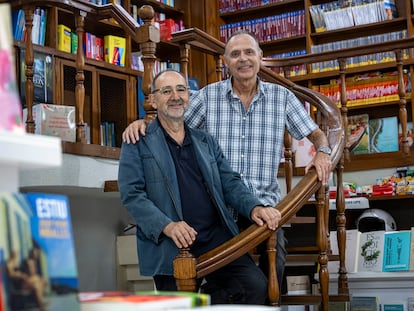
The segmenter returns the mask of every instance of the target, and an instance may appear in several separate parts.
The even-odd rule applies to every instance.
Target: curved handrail
[[[325,96],[313,90],[300,86],[289,80],[279,75],[262,65],[260,69],[259,75],[266,80],[280,84],[288,88],[300,99],[308,102],[316,106],[324,121],[324,128],[327,133],[329,143],[332,150],[331,158],[334,169],[342,158],[344,146],[344,136],[343,125],[340,111],[336,104]],[[216,248],[198,257],[195,261],[195,277],[200,278],[224,266],[247,252],[262,242],[271,237],[274,232],[270,230],[265,226],[260,227],[255,223],[235,237]],[[287,223],[301,208],[321,186],[315,170],[311,169],[295,186],[275,207],[280,211],[282,216],[280,225]],[[192,48],[214,55],[222,55],[224,51],[224,43],[198,29],[189,29],[173,34],[173,42],[180,44],[190,44]],[[188,254],[183,253],[181,258],[187,257]]]

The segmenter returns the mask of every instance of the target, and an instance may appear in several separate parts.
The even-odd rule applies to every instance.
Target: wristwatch
[[[317,152],[321,152],[327,154],[327,155],[331,155],[331,149],[327,146],[322,146],[318,148],[317,151]]]

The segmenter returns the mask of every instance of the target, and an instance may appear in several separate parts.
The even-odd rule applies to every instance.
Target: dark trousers
[[[284,233],[284,231],[281,227],[277,232],[276,260],[276,264],[278,283],[280,295],[281,294],[287,291],[283,286],[284,272],[286,263],[286,259],[287,253],[286,248],[287,240]],[[266,243],[264,242],[256,248],[258,254],[260,255],[259,260],[259,266],[262,270],[265,275],[268,276],[268,257],[266,253]],[[252,223],[251,221],[240,215],[238,215],[238,219],[237,223],[240,230],[241,231],[248,228]]]
[[[202,291],[210,295],[212,304],[252,304],[261,305],[265,304],[267,296],[267,278],[258,266],[256,266],[252,258],[246,254],[220,269],[212,273],[205,277],[206,283],[200,286]],[[177,289],[174,276],[155,275],[154,280],[157,290],[163,290],[176,291]]]

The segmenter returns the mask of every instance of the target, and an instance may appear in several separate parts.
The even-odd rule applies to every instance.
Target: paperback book
[[[52,55],[36,51],[34,52],[33,75],[34,97],[34,102],[41,103],[53,103],[53,59]],[[26,92],[25,88],[26,82],[26,78],[25,71],[26,67],[25,60],[25,49],[21,49],[20,58],[20,90],[21,100],[23,108],[26,108]]]
[[[363,272],[367,271],[376,272],[381,272],[382,268],[384,252],[384,237],[385,231],[381,230],[377,231],[364,232],[360,234],[360,241],[358,255],[358,272]]]
[[[379,307],[378,302],[378,298],[375,296],[354,296],[351,298],[350,305],[350,310],[353,311],[378,311]]]
[[[4,131],[18,133],[23,133],[24,131],[21,115],[22,111],[17,89],[16,78],[14,67],[15,62],[14,55],[14,51],[12,47],[12,33],[11,29],[12,25],[11,10],[9,4],[0,4],[0,86],[0,132]]]
[[[398,151],[399,147],[398,140],[398,120],[396,116],[392,117],[389,117],[373,119],[369,120],[370,146],[370,153],[394,152]]]
[[[384,272],[393,271],[409,271],[410,252],[411,234],[411,230],[404,230],[400,231],[386,232],[384,236],[384,249],[383,270]]]
[[[148,293],[146,294],[139,294],[128,292],[117,291],[113,292],[85,292],[79,294],[79,300],[81,304],[81,311],[111,311],[115,310],[130,311],[143,310],[141,311],[150,310],[156,310],[177,309],[179,308],[188,309],[192,307],[192,298],[188,296],[182,295],[167,294],[167,293],[157,295]]]
[[[356,229],[346,230],[346,238],[345,261],[345,266],[348,273],[353,273],[357,272],[358,265],[359,249],[361,232]],[[339,254],[337,239],[337,231],[330,231],[330,243],[333,256]],[[339,261],[328,261],[328,270],[333,273],[337,273],[339,269]]]
[[[362,114],[360,115],[348,116],[347,141],[346,145],[349,149],[350,153],[354,155],[361,154],[365,154],[370,153],[370,141],[369,136],[370,138],[369,127],[369,118],[368,114]]]
[[[4,309],[12,311],[17,310],[21,311],[26,310],[30,311],[43,310],[75,311],[80,309],[77,297],[78,289],[78,278],[68,198],[63,195],[32,193],[25,194],[17,193],[0,193],[0,248],[3,254],[0,264],[3,273],[4,289],[5,293],[3,303]]]

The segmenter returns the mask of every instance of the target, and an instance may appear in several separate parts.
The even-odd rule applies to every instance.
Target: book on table
[[[32,193],[0,193],[0,264],[3,274],[4,287],[3,308],[10,311],[39,310],[42,306],[46,306],[48,310],[71,311],[80,310],[79,303],[77,298],[78,288],[78,278],[74,245],[69,206],[67,197],[63,195]]]

